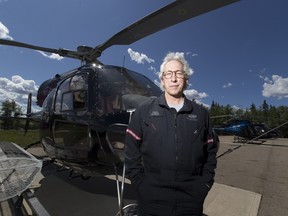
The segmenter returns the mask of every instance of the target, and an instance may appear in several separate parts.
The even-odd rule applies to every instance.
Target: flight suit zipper
[[[177,171],[178,157],[178,144],[177,129],[177,113],[174,113],[174,132],[175,130],[174,134],[175,148],[175,177],[177,177],[177,173],[176,175]]]
[[[177,128],[178,124],[177,126],[177,117],[178,113],[177,112],[173,114],[174,118],[174,133],[175,149],[175,164],[174,181],[177,180],[177,175],[178,171],[177,173],[178,167],[178,143]],[[174,200],[173,215],[176,216],[177,203],[176,199],[177,201],[177,192],[175,188],[173,186],[174,190]]]

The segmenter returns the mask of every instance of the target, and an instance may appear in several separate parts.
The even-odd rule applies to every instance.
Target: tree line
[[[5,101],[1,103],[0,114],[0,124],[1,129],[5,130],[16,129],[24,129],[26,122],[25,118],[24,120],[18,117],[22,117],[22,107],[13,100],[5,100]],[[29,129],[38,129],[38,125],[32,122],[29,122]]]
[[[265,99],[262,104],[258,108],[253,102],[249,108],[245,109],[235,109],[229,104],[225,106],[213,101],[209,109],[210,116],[213,117],[221,116],[218,118],[212,118],[211,120],[213,126],[220,125],[229,119],[233,118],[238,119],[243,119],[248,120],[254,123],[262,123],[266,124],[270,128],[276,128],[284,123],[288,122],[288,106],[281,106],[277,107],[272,105],[267,104]],[[22,112],[22,108],[15,101],[7,100],[1,103],[0,116],[4,117],[1,121],[1,129],[15,129],[24,128],[25,121],[16,118],[12,119],[6,117],[19,117]],[[277,129],[280,133],[282,137],[288,138],[288,124],[287,124]],[[37,129],[37,124],[33,124],[32,121],[29,125],[29,129]]]
[[[278,106],[278,107],[271,105],[267,104],[265,99],[262,104],[258,108],[253,102],[250,107],[246,109],[236,109],[229,105],[223,106],[218,103],[213,101],[209,109],[210,117],[224,116],[217,118],[212,118],[211,120],[213,126],[220,125],[226,121],[231,118],[248,120],[254,123],[262,123],[266,124],[269,128],[273,129],[274,128],[278,128],[275,130],[279,131],[282,137],[288,138],[288,106]]]

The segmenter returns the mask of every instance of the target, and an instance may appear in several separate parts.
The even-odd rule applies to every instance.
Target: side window
[[[86,107],[87,99],[86,100],[87,96],[88,78],[88,74],[84,73],[83,74],[79,74],[72,77],[70,85],[70,90],[72,91],[73,109],[81,109]]]
[[[69,99],[69,84],[71,80],[71,78],[67,78],[64,82],[63,81],[57,90],[57,92],[55,100],[55,113],[61,113],[59,112],[67,110],[69,109],[69,104],[71,106],[69,103],[69,101],[72,102],[72,101],[73,100]]]
[[[45,99],[43,103],[43,111],[45,111],[49,112],[50,109],[51,111],[52,106],[53,96],[55,92],[56,91],[52,90]]]
[[[61,107],[61,111],[72,110],[73,108],[73,99],[72,95],[73,96],[71,92],[65,92],[62,94]]]
[[[73,107],[74,109],[78,109],[85,108],[86,100],[86,91],[82,90],[83,91],[77,91],[73,93]]]
[[[88,74],[84,73],[79,73],[67,79],[63,82],[60,85],[57,91],[55,102],[55,112],[58,113],[65,111],[68,111],[80,109],[85,109],[87,106],[87,96],[88,78]]]

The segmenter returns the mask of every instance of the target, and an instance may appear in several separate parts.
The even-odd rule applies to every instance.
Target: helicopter
[[[126,128],[132,113],[143,101],[159,96],[162,92],[158,86],[144,75],[123,67],[104,64],[99,60],[103,51],[114,45],[129,45],[149,35],[194,17],[239,1],[240,0],[178,0],[171,3],[150,14],[117,33],[105,42],[95,47],[78,46],[77,50],[57,49],[43,47],[5,39],[0,39],[0,44],[37,50],[50,53],[54,53],[64,57],[80,60],[81,66],[61,74],[57,74],[52,78],[45,81],[40,85],[37,95],[37,105],[43,109],[37,114],[27,112],[27,121],[34,120],[39,121],[39,135],[41,144],[44,150],[51,159],[85,176],[107,175],[112,173],[118,175],[118,170],[122,170],[125,176],[125,167],[123,167],[123,153]]]
[[[145,76],[141,74],[123,67],[117,66],[105,65],[98,60],[104,50],[114,45],[128,45],[156,32],[196,16],[238,1],[238,0],[205,1],[197,0],[183,0],[179,1],[175,1],[143,18],[124,29],[113,36],[104,43],[99,45],[94,48],[85,46],[78,46],[77,51],[47,48],[10,40],[0,39],[0,44],[4,45],[20,47],[47,52],[54,53],[64,57],[79,59],[83,65],[62,74],[57,74],[52,78],[45,81],[40,85],[37,95],[37,105],[42,107],[42,111],[36,115],[28,112],[27,117],[40,122],[40,139],[44,149],[51,158],[58,159],[67,165],[72,168],[80,168],[84,173],[98,166],[99,160],[103,164],[109,162],[107,154],[111,153],[105,139],[105,135],[107,128],[111,125],[116,123],[125,124],[129,123],[130,111],[134,109],[142,102],[152,97],[158,97],[161,93],[160,88]],[[27,110],[31,111],[31,107]]]
[[[215,132],[219,135],[234,135],[234,142],[238,141],[242,141],[242,140],[250,142],[252,140],[256,140],[260,138],[268,139],[271,138],[276,138],[280,136],[278,132],[273,129],[270,129],[266,124],[260,123],[252,123],[251,121],[243,119],[232,119],[227,121],[221,125],[215,126],[213,128]]]

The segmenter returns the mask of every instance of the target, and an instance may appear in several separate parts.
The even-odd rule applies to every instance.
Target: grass
[[[23,130],[0,130],[0,141],[7,141],[12,142],[22,147],[24,147],[39,140],[39,131],[37,130],[28,130],[27,134],[25,136]]]

